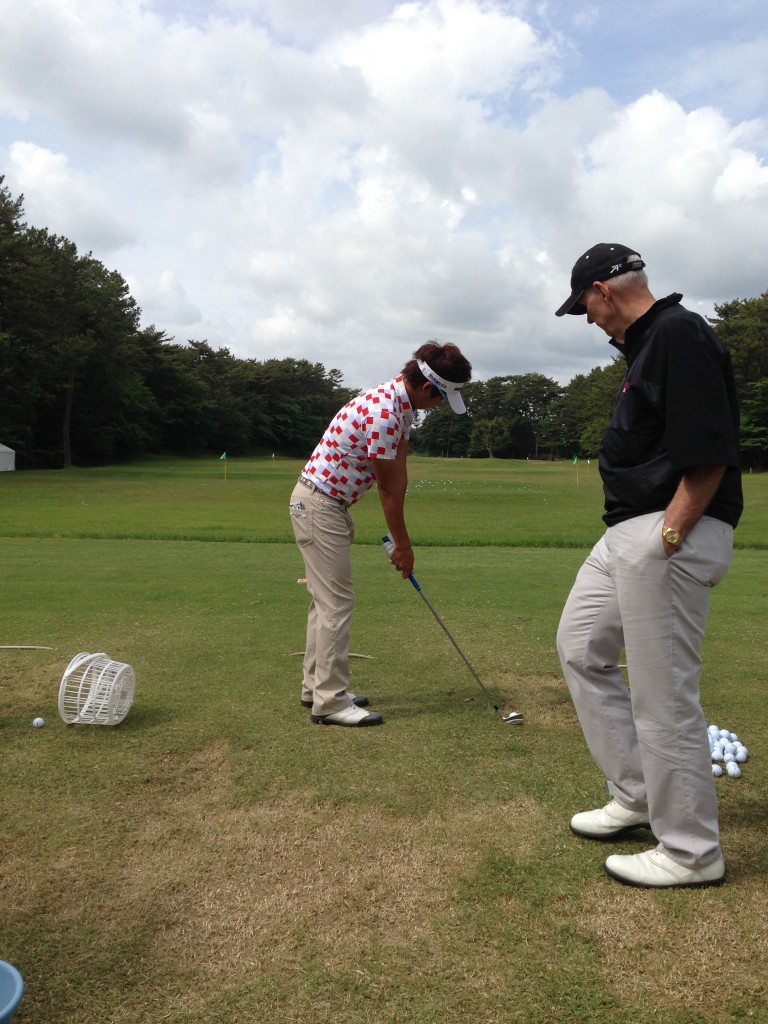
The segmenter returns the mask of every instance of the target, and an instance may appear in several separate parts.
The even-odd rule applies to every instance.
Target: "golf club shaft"
[[[517,712],[513,711],[506,716],[502,713],[457,643],[436,610],[423,592],[414,576],[411,572],[407,578],[421,597],[461,658],[474,679],[480,687],[488,703],[504,724],[520,724],[523,720],[523,716]],[[390,561],[395,550],[395,545],[390,536],[386,535],[381,539],[385,552]]]
[[[461,658],[477,683],[483,692],[489,704],[502,720],[506,721],[498,707],[493,701],[489,692],[462,651],[446,626],[442,619],[424,593],[414,576],[411,574],[407,577],[421,597]]]

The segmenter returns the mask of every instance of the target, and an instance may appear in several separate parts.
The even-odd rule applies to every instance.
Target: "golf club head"
[[[523,724],[524,718],[523,714],[515,711],[511,711],[506,714],[501,714],[502,721],[506,724]]]

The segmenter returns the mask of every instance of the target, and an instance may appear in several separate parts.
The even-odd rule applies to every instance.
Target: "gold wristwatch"
[[[671,526],[663,525],[661,530],[662,538],[669,544],[673,546],[679,546],[682,541],[682,537],[679,531]]]

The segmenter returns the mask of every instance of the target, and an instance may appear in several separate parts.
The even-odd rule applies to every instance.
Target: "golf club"
[[[428,599],[413,574],[409,574],[408,579],[421,597],[463,661],[476,682],[480,687],[489,704],[505,724],[523,724],[523,714],[516,711],[511,711],[505,715],[493,701],[489,692],[481,680],[449,631],[442,619]],[[391,562],[391,556],[395,549],[395,545],[390,536],[387,535],[381,539],[386,553]]]

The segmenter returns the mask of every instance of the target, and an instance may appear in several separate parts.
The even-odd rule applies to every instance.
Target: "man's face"
[[[621,326],[607,288],[598,281],[596,284],[585,290],[580,299],[586,310],[588,323],[597,325],[610,337],[616,337],[620,332]]]

